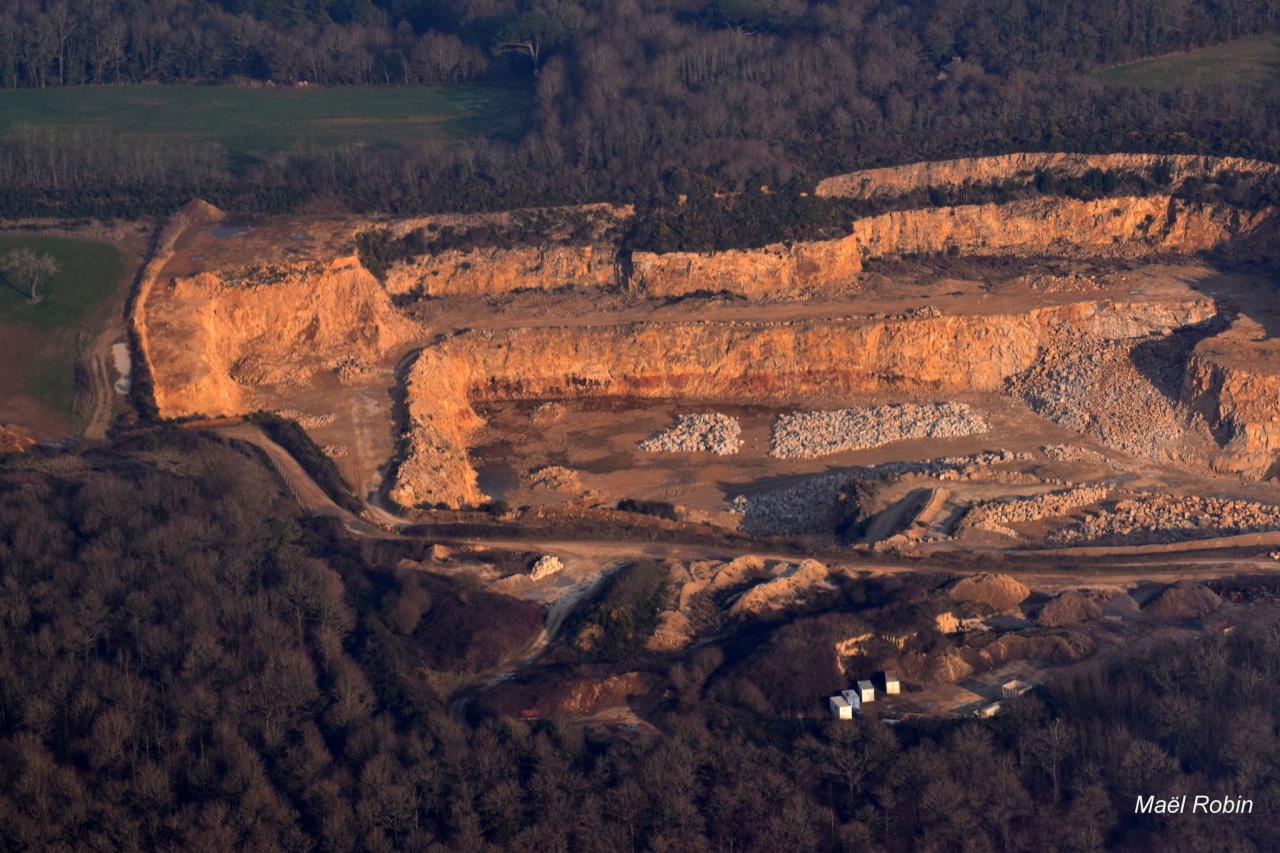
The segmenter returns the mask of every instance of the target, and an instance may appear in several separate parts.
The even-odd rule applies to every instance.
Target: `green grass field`
[[[0,347],[8,372],[0,392],[27,394],[69,423],[74,423],[75,376],[74,369],[81,330],[93,322],[121,283],[123,262],[120,252],[111,244],[62,238],[0,235],[0,258],[13,249],[28,247],[39,253],[53,255],[61,270],[44,282],[38,290],[42,301],[31,305],[26,290],[0,272],[0,336],[8,339]]]
[[[1108,69],[1097,74],[1097,79],[1108,85],[1143,88],[1168,91],[1180,87],[1194,88],[1205,85],[1252,86],[1280,86],[1280,35],[1271,34],[1203,48],[1180,54],[1143,60]]]
[[[520,132],[528,118],[533,94],[525,87],[475,85],[441,88],[260,88],[178,85],[135,85],[131,86],[75,87],[0,91],[0,137],[10,132],[16,124],[101,128],[117,132],[221,143],[233,158],[244,158],[292,148],[303,143],[330,146],[355,143],[377,148],[399,147],[426,141],[482,134],[502,135]]]

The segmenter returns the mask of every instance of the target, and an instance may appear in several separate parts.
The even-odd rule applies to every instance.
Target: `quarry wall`
[[[1172,181],[1209,177],[1224,171],[1258,175],[1274,175],[1280,173],[1280,166],[1268,162],[1232,157],[1209,157],[1192,155],[1118,154],[1082,154],[1054,152],[1050,153],[1025,153],[918,163],[901,166],[866,170],[830,177],[818,182],[817,195],[859,198],[881,198],[897,196],[933,187],[958,186],[968,182],[980,183],[1033,176],[1037,171],[1051,171],[1068,176],[1080,176],[1091,169],[1139,172],[1147,172],[1162,164],[1168,167]]]
[[[1143,336],[1151,332],[1201,322],[1217,311],[1211,299],[1163,303],[1080,302],[1012,314],[946,316],[898,321],[815,321],[776,323],[639,323],[591,328],[565,327],[466,332],[422,350],[407,379],[409,419],[407,451],[389,493],[399,504],[476,504],[483,500],[467,458],[467,438],[481,423],[469,402],[484,399],[561,398],[616,395],[703,400],[793,401],[812,395],[899,390],[943,394],[1001,390],[1007,378],[1031,366],[1047,333],[1068,326],[1093,335]]]

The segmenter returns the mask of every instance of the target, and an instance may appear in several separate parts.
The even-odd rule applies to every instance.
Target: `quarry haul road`
[[[957,551],[954,571],[993,571],[1033,580],[1039,585],[1066,586],[1093,583],[1123,584],[1144,581],[1173,582],[1180,580],[1218,578],[1226,575],[1280,571],[1280,563],[1267,558],[1215,555],[1213,551],[1242,547],[1280,547],[1280,533],[1258,533],[1158,545],[1087,547],[1016,552],[1020,559],[1081,560],[1079,567],[1050,566],[1035,569],[1002,561],[1002,552],[990,551],[991,563],[977,567],[972,560],[985,552]],[[718,544],[616,539],[611,540],[486,537],[440,537],[457,544],[488,549],[541,552],[597,564],[603,568],[638,558],[690,560],[728,560],[749,554],[767,560],[794,562],[810,555],[852,573],[903,574],[944,570],[945,553],[930,554],[930,559],[913,562],[876,561],[872,558],[846,559],[829,551],[799,552],[770,552],[761,548],[736,548]],[[262,450],[299,504],[309,512],[340,518],[353,536],[394,539],[411,523],[376,505],[365,503],[374,524],[336,505],[285,449],[271,440],[254,424],[243,422],[210,426],[207,422],[187,425],[193,428],[204,428],[224,437],[249,443]],[[1168,555],[1170,559],[1154,565],[1137,560]]]

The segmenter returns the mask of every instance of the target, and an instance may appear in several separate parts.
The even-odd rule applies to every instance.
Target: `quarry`
[[[471,576],[494,592],[546,605],[540,638],[502,673],[455,696],[457,708],[526,717],[550,714],[634,729],[670,685],[636,660],[697,660],[698,649],[769,625],[774,638],[734,666],[764,674],[782,647],[810,662],[758,676],[760,708],[826,700],[792,679],[807,670],[838,686],[887,669],[902,673],[904,692],[861,712],[888,717],[993,713],[1009,680],[1038,681],[1126,646],[1215,631],[1275,596],[1246,579],[1273,571],[1280,542],[1280,348],[1276,344],[1280,211],[1224,202],[1195,189],[1275,176],[1272,164],[1215,158],[1030,154],[880,169],[826,179],[816,194],[879,205],[836,238],[709,252],[646,252],[625,244],[634,208],[616,205],[467,216],[229,220],[216,208],[194,201],[163,227],[130,306],[131,380],[160,417],[258,445],[305,506],[343,519],[353,535],[435,542],[402,569]],[[1007,202],[921,204],[921,200],[1028,186],[1038,175],[1147,174],[1158,168],[1169,180],[1140,195],[1083,198],[1014,192]],[[619,640],[616,614],[639,621]]]
[[[168,225],[144,277],[130,322],[162,418],[225,418],[269,410],[293,419],[327,452],[366,505],[407,519],[490,504],[532,508],[609,508],[626,499],[670,504],[679,520],[769,536],[805,535],[822,544],[919,552],[1135,541],[1133,518],[1183,514],[1170,539],[1280,530],[1274,474],[1280,446],[1280,355],[1270,334],[1280,220],[1276,210],[1197,201],[1174,192],[1180,181],[1274,173],[1270,164],[1176,156],[1159,160],[1174,180],[1167,193],[1088,200],[1048,197],[972,205],[906,207],[856,220],[844,238],[709,253],[624,251],[616,236],[633,211],[605,205],[573,210],[574,235],[554,232],[566,216],[459,215],[410,220],[320,219],[227,223],[216,209],[194,202]],[[885,200],[977,181],[1024,181],[1043,170],[1150,170],[1152,156],[1015,155],[856,173],[823,180],[818,195]],[[378,263],[360,249],[371,233],[420,244],[423,250]],[[512,237],[476,247],[443,237],[479,227]]]

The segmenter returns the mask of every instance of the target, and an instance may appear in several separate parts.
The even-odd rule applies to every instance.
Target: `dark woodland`
[[[493,81],[532,88],[533,114],[523,137],[434,144],[409,151],[298,149],[245,162],[231,162],[218,146],[150,142],[86,129],[55,131],[19,128],[0,144],[0,210],[27,215],[126,216],[168,211],[197,194],[232,212],[378,210],[397,213],[516,208],[533,204],[649,200],[669,192],[671,171],[682,167],[727,190],[785,184],[864,166],[1015,150],[1140,151],[1235,154],[1280,160],[1280,93],[1271,88],[1218,85],[1165,93],[1104,87],[1087,75],[1104,66],[1271,31],[1280,17],[1275,0],[1133,0],[873,2],[869,0],[645,0],[527,3],[508,0],[166,0],[146,3],[118,0],[23,0],[0,9],[0,88],[164,82],[407,86]]]
[[[906,596],[866,586],[832,614],[770,627],[672,659],[642,663],[671,696],[652,716],[664,736],[601,740],[554,718],[523,722],[447,707],[448,685],[464,673],[489,671],[518,652],[540,628],[537,606],[394,565],[417,548],[412,542],[356,544],[321,521],[305,519],[251,448],[176,430],[152,429],[78,455],[46,452],[6,463],[0,487],[0,849],[190,850],[618,850],[841,849],[934,850],[1270,849],[1280,846],[1280,755],[1274,735],[1280,703],[1280,626],[1257,625],[1231,634],[1130,652],[1010,704],[998,719],[887,726],[876,722],[828,723],[796,717],[831,675],[811,666],[802,684],[785,663],[840,623],[891,624],[915,618]],[[1135,795],[1250,791],[1255,812],[1236,819],[1134,816]],[[630,607],[639,633],[662,574],[639,562],[574,617],[580,625]],[[636,646],[620,633],[585,660],[564,646],[547,662],[551,674],[633,657]]]

